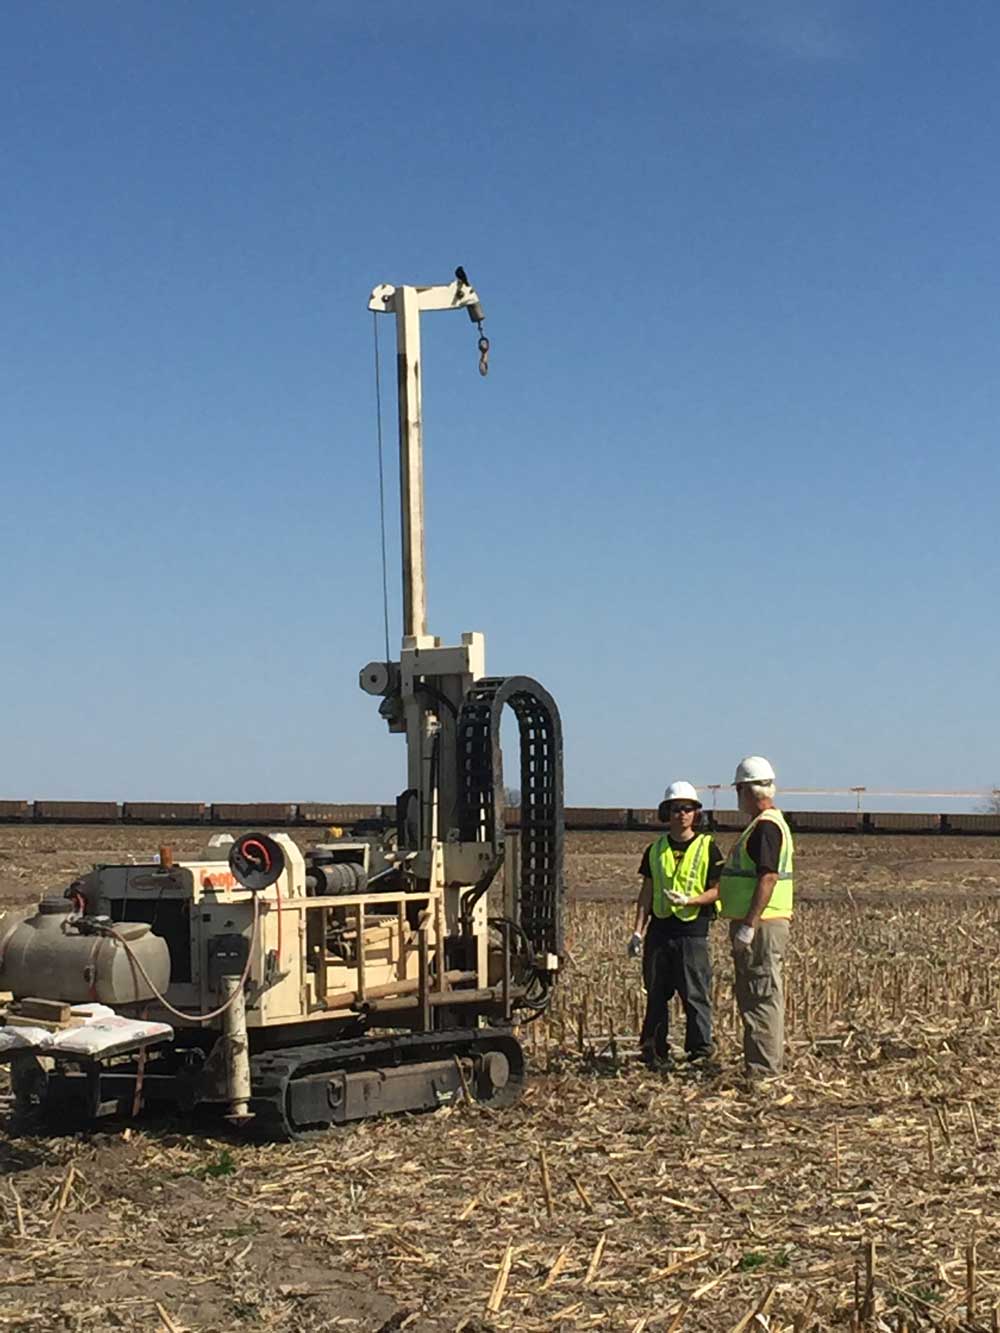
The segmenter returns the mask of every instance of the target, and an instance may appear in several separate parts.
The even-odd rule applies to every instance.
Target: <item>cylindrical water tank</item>
[[[153,992],[129,954],[129,949],[162,994],[170,982],[170,961],[167,943],[144,922],[117,922],[113,927],[129,946],[105,934],[78,932],[72,917],[73,905],[65,899],[54,897],[41,901],[37,914],[12,925],[0,938],[0,990],[10,991],[16,999],[34,997],[74,1003],[99,1002],[111,1005],[124,1005],[153,998]]]

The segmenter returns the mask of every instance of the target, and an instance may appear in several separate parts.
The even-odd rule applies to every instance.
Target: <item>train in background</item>
[[[1000,834],[1000,813],[933,814],[912,812],[799,811],[781,809],[794,833],[853,834],[868,834],[993,835]],[[656,808],[599,808],[567,807],[565,811],[565,828],[579,831],[656,830],[663,827]],[[703,812],[700,828],[715,832],[739,832],[746,825],[746,817],[736,810],[706,808]],[[517,810],[508,811],[508,823],[516,827]]]
[[[266,803],[126,802],[35,800],[0,800],[0,823],[61,824],[123,824],[152,826],[299,827],[359,829],[391,826],[397,822],[395,805],[308,802]],[[1000,813],[839,812],[785,810],[785,816],[795,833],[857,834],[1000,835]],[[565,807],[565,828],[577,831],[637,831],[662,828],[656,808]],[[701,827],[718,832],[739,831],[744,819],[736,810],[704,810]],[[505,815],[508,828],[518,828],[519,808],[509,807]]]
[[[262,803],[132,802],[61,800],[44,801],[0,800],[0,823],[69,824],[113,824],[190,826],[209,825],[221,826],[332,827],[354,828],[367,823],[384,826],[395,822],[395,806],[312,802],[302,803],[266,802]]]

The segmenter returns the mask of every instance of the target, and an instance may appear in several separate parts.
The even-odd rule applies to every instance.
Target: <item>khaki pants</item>
[[[784,1053],[784,989],[783,984],[784,956],[789,936],[790,923],[786,920],[761,921],[749,947],[734,952],[735,991],[744,1029],[743,1047],[746,1071],[749,1076],[772,1076],[781,1073]],[[731,939],[740,923],[733,921],[730,925]]]

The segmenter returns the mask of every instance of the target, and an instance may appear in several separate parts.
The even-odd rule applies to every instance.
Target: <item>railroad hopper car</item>
[[[629,811],[625,808],[566,807],[565,812],[565,825],[566,829],[591,830],[613,830],[627,827]]]
[[[746,826],[747,817],[737,810],[720,809],[710,812],[709,825],[711,829],[724,832],[733,831],[740,831]]]
[[[794,833],[859,833],[864,829],[860,813],[856,811],[822,811],[818,812],[800,811],[784,811],[786,819]]]
[[[912,812],[869,812],[864,815],[865,827],[868,832],[887,834],[899,833],[916,834],[930,834],[942,832],[942,816],[938,814],[928,814]]]
[[[103,801],[57,800],[55,801],[34,801],[33,816],[35,822],[74,823],[119,823],[122,815],[118,802]]]
[[[224,803],[212,805],[212,822],[238,825],[261,824],[276,826],[287,826],[295,822],[297,808],[294,804],[276,803]]]
[[[207,822],[209,817],[209,808],[205,803],[191,802],[124,802],[122,806],[122,819],[125,823],[148,824],[202,824]]]
[[[1000,834],[1000,812],[994,813],[951,814],[942,816],[942,831],[952,834],[963,834],[996,835]]]
[[[378,819],[383,816],[383,807],[379,805],[310,802],[297,804],[296,822],[303,825],[332,826],[353,826],[360,823]],[[261,823],[259,819],[253,822]]]

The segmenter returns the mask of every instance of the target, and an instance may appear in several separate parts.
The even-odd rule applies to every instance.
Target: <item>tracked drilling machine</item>
[[[450,645],[427,631],[423,514],[420,324],[422,312],[465,309],[479,330],[480,370],[485,374],[488,349],[479,297],[460,268],[453,283],[437,286],[377,286],[369,299],[376,321],[396,317],[402,529],[403,635],[399,660],[371,662],[360,671],[361,689],[381,699],[380,716],[407,741],[407,784],[384,828],[355,830],[302,851],[288,834],[253,830],[238,837],[216,836],[198,860],[175,862],[167,847],[143,864],[99,864],[0,937],[0,990],[12,994],[0,1032],[0,1058],[10,1060],[18,1110],[60,1119],[132,1113],[154,1101],[185,1109],[214,1105],[233,1122],[270,1137],[293,1137],[375,1114],[433,1108],[461,1096],[502,1107],[517,1098],[525,1072],[516,1028],[545,1009],[556,977],[561,949],[563,827],[562,740],[559,713],[549,693],[528,676],[488,677],[483,634],[469,632]],[[509,706],[519,726],[521,799],[519,832],[506,832],[500,726]]]

